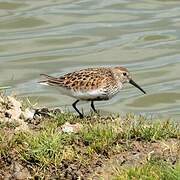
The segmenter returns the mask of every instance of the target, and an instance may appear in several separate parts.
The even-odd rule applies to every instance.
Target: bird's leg
[[[95,110],[94,101],[91,101],[91,107],[95,113],[98,113],[96,109]]]
[[[80,100],[76,100],[72,105],[74,109],[78,112],[80,118],[83,118],[83,114],[80,112],[76,106],[76,105],[79,101]]]

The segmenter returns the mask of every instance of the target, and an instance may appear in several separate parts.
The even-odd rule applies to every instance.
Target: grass
[[[149,143],[161,140],[167,140],[171,138],[179,140],[180,136],[179,126],[173,122],[168,120],[162,121],[157,120],[149,121],[143,116],[136,116],[132,114],[128,114],[124,117],[116,116],[109,116],[105,117],[99,116],[93,116],[93,115],[82,120],[69,113],[65,114],[53,114],[49,117],[43,117],[39,125],[29,126],[32,128],[27,132],[18,132],[14,133],[14,124],[0,124],[0,161],[4,160],[7,157],[11,157],[12,161],[18,161],[30,170],[32,176],[44,178],[49,177],[51,173],[56,177],[69,177],[66,175],[70,173],[71,177],[78,177],[83,175],[83,172],[88,172],[92,169],[99,159],[99,157],[108,158],[115,154],[129,150],[134,141],[140,141],[145,143],[149,142]],[[120,170],[114,179],[121,179],[121,177],[128,179],[152,179],[157,176],[157,178],[168,177],[166,171],[170,172],[175,178],[178,176],[179,164],[173,169],[171,165],[166,166],[156,163],[149,162],[143,166]],[[84,126],[81,131],[77,133],[68,134],[62,132],[60,127],[67,121],[71,123],[80,123]]]
[[[124,129],[123,135],[123,138],[130,139],[139,139],[147,141],[155,141],[155,140],[171,138],[176,137],[180,137],[179,128],[178,124],[173,123],[169,120],[164,120],[166,121],[160,120],[155,120],[149,121],[143,116],[136,117],[132,115],[131,114],[130,118],[128,114],[125,124],[122,128]]]
[[[28,134],[22,133],[17,135],[14,140],[16,144],[18,151],[22,159],[32,163],[35,163],[41,165],[47,165],[54,164],[55,166],[61,162],[61,154],[63,150],[64,146],[63,145],[62,135],[61,137],[59,134],[52,131],[46,132],[48,131],[43,131],[43,132],[36,134],[36,136]]]
[[[139,179],[146,180],[155,180],[153,179],[160,180],[179,180],[180,178],[180,163],[177,164],[173,166],[161,160],[150,160],[152,161],[148,161],[147,163],[140,166],[135,167],[131,168],[123,169],[121,167],[115,171],[117,175],[112,179],[115,180],[141,180]]]

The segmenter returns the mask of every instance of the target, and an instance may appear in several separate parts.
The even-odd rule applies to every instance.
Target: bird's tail
[[[39,75],[45,78],[45,80],[42,80],[37,83],[39,83],[43,85],[52,85],[53,86],[62,84],[61,83],[61,82],[60,78],[53,77],[46,74],[41,74]]]

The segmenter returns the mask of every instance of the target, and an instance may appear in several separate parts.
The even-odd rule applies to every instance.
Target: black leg
[[[77,109],[76,105],[79,101],[80,100],[76,100],[72,105],[73,107],[78,113],[81,119],[82,117],[83,119],[83,114]]]
[[[91,101],[91,107],[95,113],[97,113],[97,109],[96,111],[94,104],[94,101]]]

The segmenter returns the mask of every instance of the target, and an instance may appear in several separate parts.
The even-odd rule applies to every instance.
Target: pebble
[[[69,124],[71,123],[67,122],[65,124],[61,126],[62,130],[62,132],[67,133],[78,133],[82,128],[82,124],[78,123],[74,124]]]

